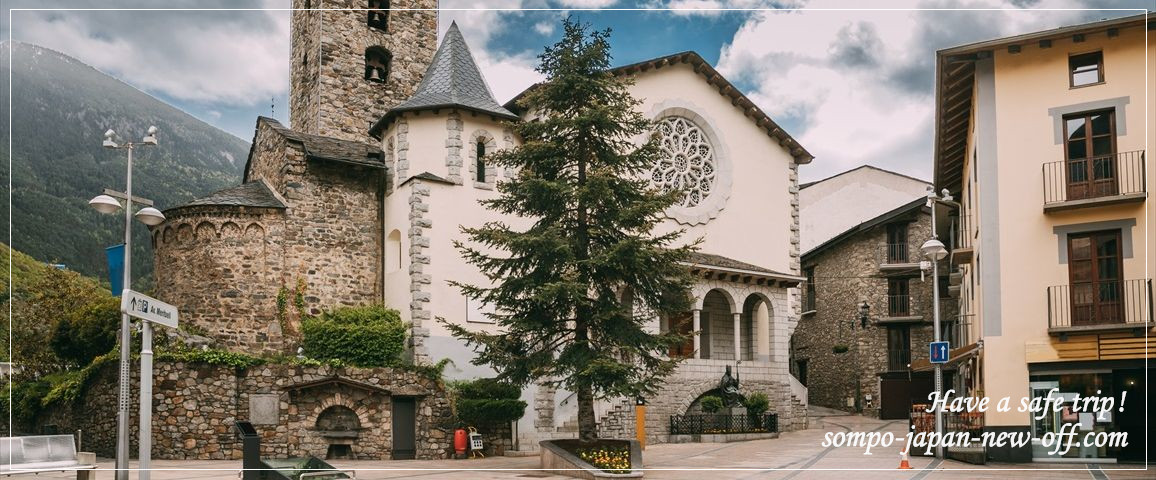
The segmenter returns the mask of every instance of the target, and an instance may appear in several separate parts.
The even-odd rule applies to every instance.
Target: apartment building
[[[1062,396],[1069,401],[1077,394],[1125,397],[1123,409],[1103,418],[1073,412],[1069,404],[1038,419],[1028,413],[989,411],[976,421],[983,431],[1033,433],[1031,446],[986,449],[988,461],[1143,461],[1152,444],[1145,444],[1145,414],[1152,404],[1145,387],[1146,377],[1153,377],[1153,276],[1156,252],[1156,209],[1148,189],[1155,182],[1148,145],[1156,137],[1154,20],[1140,15],[1089,23],[950,48],[937,52],[936,122],[934,184],[950,191],[958,205],[944,205],[937,229],[950,248],[951,290],[959,299],[961,323],[967,324],[947,367],[956,371],[954,386],[965,394],[1010,398],[1016,406],[1023,397]],[[1129,446],[1075,448],[1063,455],[1050,455],[1039,439],[1072,423],[1080,433],[1129,432]]]

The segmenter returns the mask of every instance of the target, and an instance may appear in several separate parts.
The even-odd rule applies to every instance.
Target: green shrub
[[[58,358],[72,365],[83,366],[88,365],[95,358],[110,351],[116,345],[121,316],[119,299],[109,296],[96,299],[85,305],[77,305],[74,310],[63,314],[56,325],[49,340],[52,349]]]
[[[744,405],[749,415],[759,416],[769,410],[769,400],[766,394],[759,391],[748,396],[744,401]]]
[[[517,386],[490,378],[483,378],[472,381],[455,384],[456,397],[455,402],[457,416],[460,421],[468,425],[483,429],[490,429],[520,419],[524,414],[527,403],[519,399],[521,392]]]
[[[302,321],[303,347],[305,356],[319,360],[337,360],[359,367],[378,367],[394,365],[398,363],[403,350],[406,336],[406,326],[402,323],[398,311],[378,305],[360,307],[348,307],[324,313],[318,317],[307,318]]]
[[[705,396],[700,400],[700,405],[703,411],[707,413],[718,413],[723,407],[723,400],[719,397],[711,395]]]

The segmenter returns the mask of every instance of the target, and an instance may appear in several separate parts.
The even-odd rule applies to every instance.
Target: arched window
[[[386,271],[389,272],[400,270],[401,266],[402,251],[400,231],[395,229],[389,233],[386,242]]]
[[[368,18],[367,23],[369,27],[378,29],[384,31],[388,31],[389,8],[390,8],[388,0],[369,0]]]
[[[485,139],[479,138],[476,143],[476,182],[486,183],[486,171],[485,158],[486,150]]]
[[[376,82],[385,82],[388,77],[392,55],[389,51],[382,47],[378,46],[374,46],[366,49],[365,54],[365,79]]]

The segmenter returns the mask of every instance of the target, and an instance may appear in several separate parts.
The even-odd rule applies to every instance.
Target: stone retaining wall
[[[416,456],[420,459],[445,458],[451,448],[450,411],[443,384],[413,372],[386,368],[367,369],[270,365],[245,369],[158,361],[154,367],[153,459],[241,459],[241,446],[232,429],[236,420],[251,420],[262,437],[262,456],[277,457],[312,455],[325,458],[329,444],[341,442],[326,438],[316,425],[318,414],[334,404],[356,411],[360,426],[350,448],[355,459],[390,459],[392,451],[391,396],[415,397],[417,403],[416,426]],[[80,431],[84,449],[106,457],[114,456],[116,431],[117,369],[113,363],[100,370],[78,404],[50,408],[35,426],[56,425],[62,434]],[[137,453],[138,409],[137,395],[131,396],[130,452]],[[348,381],[309,386],[312,383],[336,377]],[[132,391],[138,393],[138,372],[134,372]]]

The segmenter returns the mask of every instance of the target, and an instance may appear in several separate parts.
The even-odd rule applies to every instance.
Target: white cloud
[[[1081,20],[1082,12],[994,11],[951,12],[923,11],[811,11],[767,11],[753,14],[721,52],[718,69],[731,80],[756,86],[747,94],[772,117],[801,125],[790,131],[817,159],[802,172],[802,180],[813,180],[866,163],[900,171],[922,178],[931,178],[931,142],[934,105],[932,85],[935,50],[984,39],[1056,27]],[[956,3],[907,1],[894,7],[954,7]],[[968,7],[1012,7],[995,0],[967,2]],[[837,3],[821,1],[808,3],[808,8],[839,8]]]
[[[559,0],[557,3],[562,7],[566,8],[585,9],[606,8],[614,5],[618,0]]]
[[[146,91],[162,93],[176,99],[196,102],[250,105],[287,92],[289,71],[289,36],[288,11],[251,11],[221,12],[139,12],[131,15],[124,12],[67,11],[47,12],[13,12],[12,33],[16,39],[61,51]]]
[[[553,34],[555,30],[554,22],[539,22],[534,25],[534,30],[539,34],[548,36]]]

